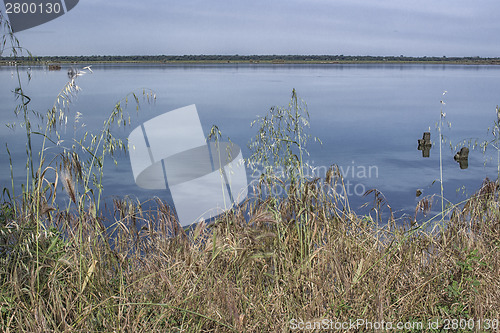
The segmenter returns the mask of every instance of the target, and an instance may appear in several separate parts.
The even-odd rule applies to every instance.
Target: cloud
[[[500,22],[495,16],[500,6],[497,2],[486,0],[474,2],[460,0],[450,1],[417,0],[410,2],[395,0],[344,0],[272,1],[256,0],[251,2],[225,1],[210,2],[198,0],[187,0],[182,2],[153,0],[145,2],[125,0],[106,1],[88,0],[79,4],[73,11],[59,19],[25,33],[21,37],[26,38],[31,49],[38,54],[235,54],[319,54],[432,55],[463,56],[470,55],[495,56],[500,53],[500,46],[496,41],[496,33],[500,28]],[[41,31],[49,31],[53,33],[52,39],[35,37]]]

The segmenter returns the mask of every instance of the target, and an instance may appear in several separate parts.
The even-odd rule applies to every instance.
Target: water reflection
[[[439,115],[441,92],[447,90],[447,111],[454,128],[443,132],[449,142],[459,143],[465,138],[482,138],[491,124],[493,113],[498,102],[498,91],[494,89],[500,81],[500,66],[420,65],[394,66],[387,64],[382,66],[324,65],[210,65],[94,64],[92,68],[95,74],[78,78],[82,90],[70,108],[65,143],[73,142],[73,136],[77,141],[87,132],[96,134],[116,102],[128,92],[144,87],[153,89],[158,97],[154,105],[143,104],[140,112],[130,109],[133,128],[115,128],[116,137],[126,140],[130,131],[137,126],[165,112],[193,103],[197,104],[204,138],[209,133],[211,125],[216,124],[232,141],[240,144],[243,156],[250,156],[246,143],[257,134],[250,124],[257,116],[266,113],[271,106],[282,105],[289,100],[289,93],[293,87],[307,103],[311,118],[310,134],[321,139],[322,145],[311,140],[306,145],[310,154],[307,158],[311,165],[320,166],[341,165],[346,170],[354,160],[356,166],[376,166],[379,172],[377,177],[354,178],[350,172],[351,189],[350,206],[356,209],[366,202],[366,198],[358,197],[352,186],[358,185],[357,190],[375,188],[382,192],[395,210],[413,215],[415,210],[415,189],[420,188],[424,194],[440,193],[439,184],[434,182],[439,175],[439,154],[429,155],[433,145],[421,145],[422,154],[414,151],[415,139],[426,141],[422,133],[427,131],[438,137],[437,131],[432,128]],[[485,155],[477,154],[470,156],[471,165],[463,171],[453,157],[460,147],[451,153],[449,149],[443,149],[445,197],[455,203],[463,199],[455,190],[463,185],[472,193],[486,176],[497,177],[497,164],[488,162],[494,157],[496,162],[496,151],[489,149]],[[168,190],[143,189],[136,185],[128,155],[121,154],[117,156],[117,165],[110,163],[105,164],[103,197],[131,195],[144,202],[156,195],[173,202]],[[14,131],[2,125],[0,133],[3,148],[0,152],[0,189],[11,186],[9,157],[5,150],[6,142],[11,153],[16,193],[22,193],[20,186],[25,180],[25,132],[21,127]],[[29,108],[41,112],[53,106],[55,96],[67,81],[67,71],[72,65],[62,64],[62,71],[48,71],[41,67],[33,67],[26,93],[33,99]],[[18,103],[12,93],[18,85],[10,67],[2,66],[0,70],[2,123],[22,123],[13,111]],[[71,121],[76,112],[82,113],[81,122],[72,127]],[[158,183],[166,185],[163,175]],[[42,145],[37,141],[35,151]],[[144,161],[150,161],[150,156],[146,155]],[[22,73],[28,67],[19,67]]]

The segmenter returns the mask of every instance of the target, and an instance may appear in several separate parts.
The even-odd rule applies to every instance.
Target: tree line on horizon
[[[202,55],[124,55],[120,56],[114,55],[68,56],[44,56],[0,57],[0,61],[5,62],[13,61],[30,62],[40,62],[44,63],[49,62],[158,62],[162,63],[173,62],[252,62],[256,63],[261,62],[337,62],[412,62],[467,62],[471,63],[490,62],[500,62],[500,57],[486,58],[477,56],[473,57],[443,57],[430,56],[414,57],[401,55],[399,56],[363,56],[341,55],[237,55]]]

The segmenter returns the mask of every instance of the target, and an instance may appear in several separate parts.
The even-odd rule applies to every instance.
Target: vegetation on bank
[[[462,57],[442,57],[426,56],[422,57],[398,56],[360,56],[338,55],[157,55],[153,56],[149,55],[115,56],[94,55],[90,56],[32,56],[16,57],[15,61],[19,63],[32,64],[63,63],[83,63],[87,64],[94,63],[158,63],[162,64],[189,63],[211,63],[222,64],[226,63],[277,64],[316,64],[355,63],[436,63],[440,64],[444,63],[451,64],[500,64],[500,58]],[[0,64],[8,64],[14,62],[13,57],[0,57]]]
[[[156,209],[144,210],[142,204],[127,198],[115,199],[113,220],[104,223],[101,211],[102,167],[106,157],[127,146],[112,136],[112,126],[127,125],[126,107],[129,99],[135,104],[141,103],[140,94],[131,94],[115,105],[100,132],[86,134],[65,148],[58,145],[58,131],[64,127],[81,71],[74,71],[47,113],[33,111],[20,83],[14,92],[20,102],[16,111],[26,133],[26,181],[16,196],[17,183],[3,189],[0,204],[0,330],[6,332],[284,332],[311,328],[332,328],[338,331],[365,332],[402,323],[408,331],[497,331],[500,312],[500,214],[498,181],[485,180],[476,193],[460,205],[442,205],[440,215],[428,216],[434,198],[423,198],[415,209],[415,218],[407,221],[395,221],[382,194],[374,189],[366,194],[374,198],[373,215],[359,216],[350,209],[349,201],[331,191],[344,185],[339,170],[333,165],[324,179],[309,179],[304,176],[308,122],[307,107],[293,90],[289,105],[271,108],[266,116],[255,120],[256,135],[249,145],[253,153],[249,161],[264,167],[262,177],[254,186],[256,197],[229,211],[209,225],[201,222],[189,232],[180,227],[173,212],[163,201],[155,199]],[[6,35],[15,56],[21,49],[12,34]],[[42,114],[45,128],[32,128],[32,118]],[[43,150],[32,146],[35,135],[43,139]],[[46,156],[48,146],[60,149],[60,153]],[[273,195],[277,188],[285,189],[286,196]],[[58,206],[59,196],[64,196],[67,207]],[[145,91],[145,102],[155,95]],[[276,169],[285,170],[281,177],[276,176]]]

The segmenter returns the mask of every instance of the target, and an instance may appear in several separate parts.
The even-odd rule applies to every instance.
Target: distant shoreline
[[[31,57],[0,57],[0,65],[7,66],[17,64],[44,65],[71,64],[111,64],[130,63],[173,64],[251,64],[257,65],[262,64],[378,64],[446,64],[469,65],[500,65],[500,58],[462,57],[432,57],[378,56],[346,56],[342,55],[320,56],[288,55],[255,55],[251,56],[229,55],[195,55],[173,56],[160,55],[156,56],[45,56],[39,57],[35,56]]]

